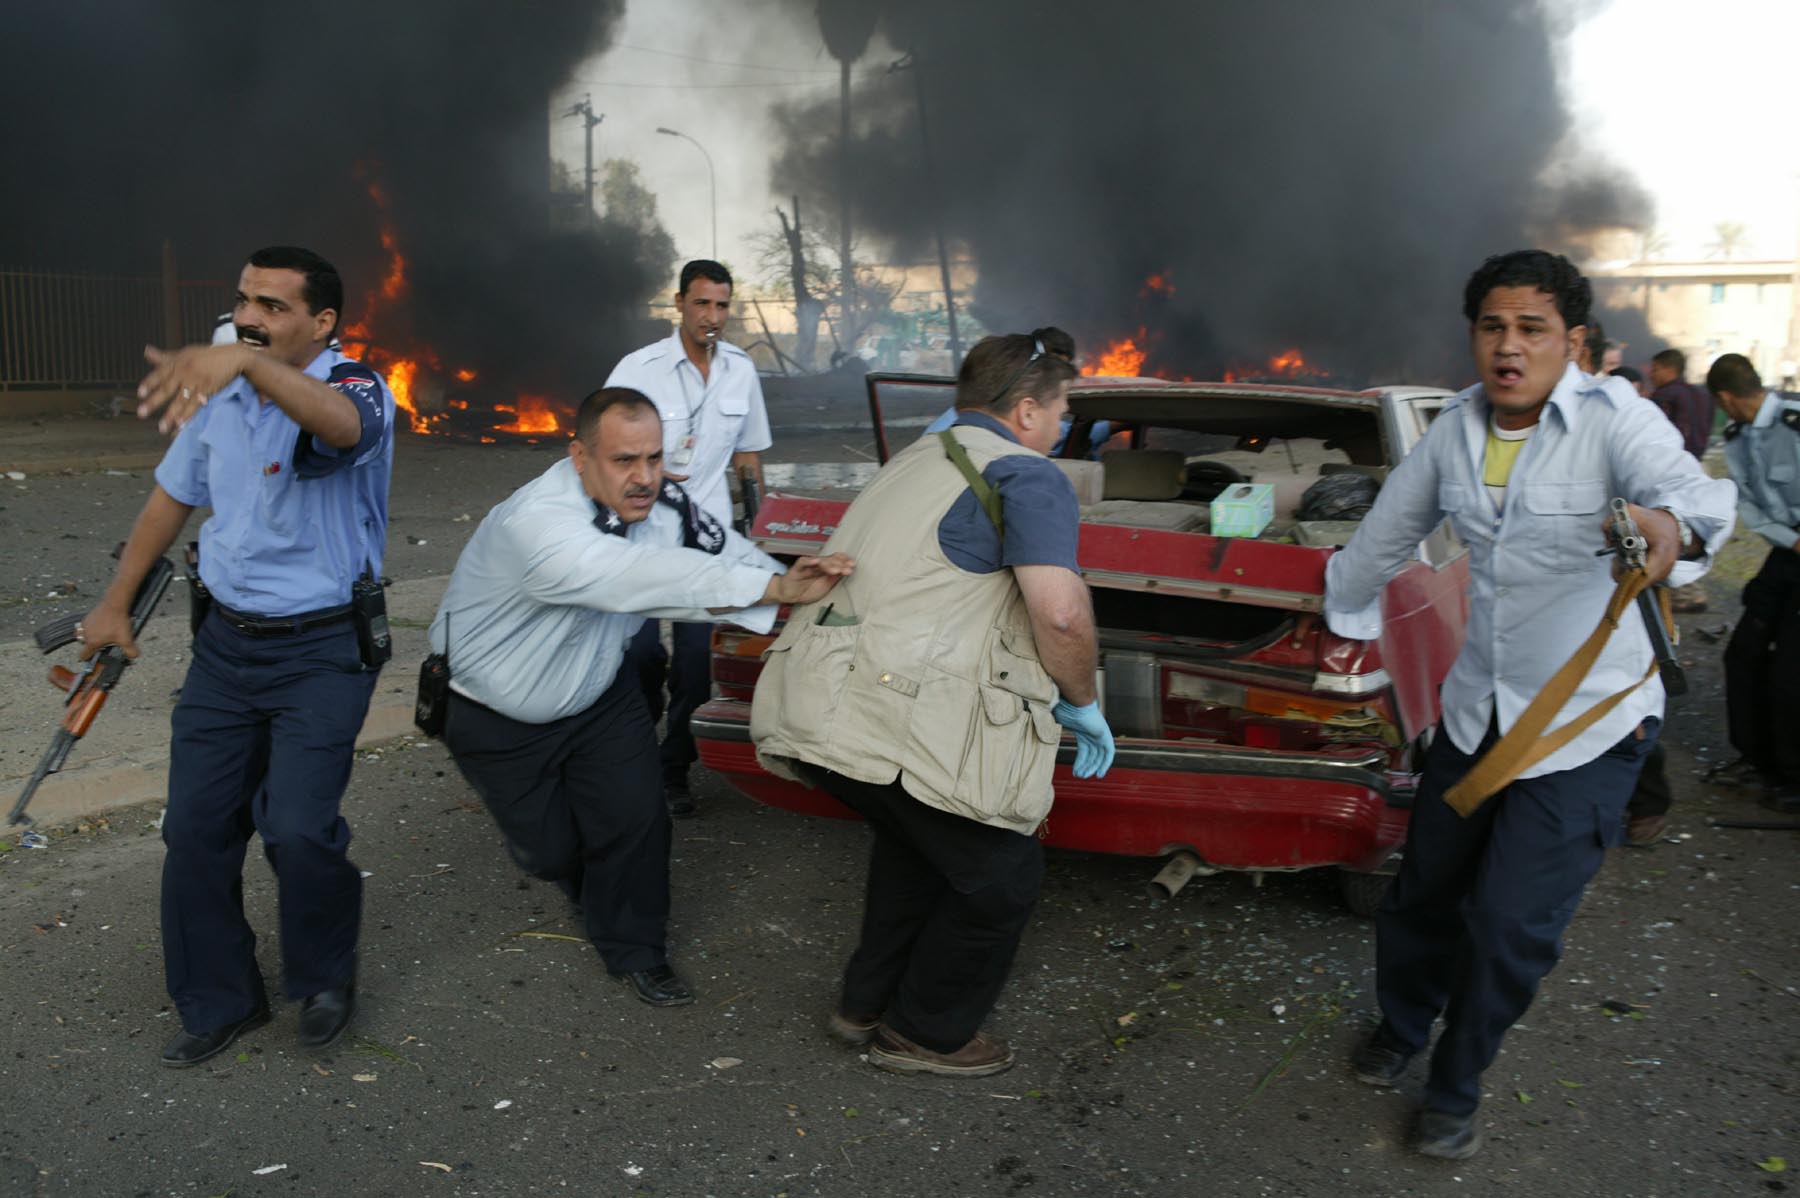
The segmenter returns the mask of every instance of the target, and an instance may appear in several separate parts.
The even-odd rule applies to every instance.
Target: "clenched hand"
[[[765,595],[765,602],[800,604],[815,602],[831,591],[841,579],[853,573],[855,562],[847,555],[840,552],[818,557],[802,557],[796,560],[785,574],[772,577]]]

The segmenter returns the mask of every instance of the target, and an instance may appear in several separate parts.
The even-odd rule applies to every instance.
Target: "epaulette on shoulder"
[[[1800,432],[1800,402],[1783,400],[1779,419],[1782,423],[1795,432]]]

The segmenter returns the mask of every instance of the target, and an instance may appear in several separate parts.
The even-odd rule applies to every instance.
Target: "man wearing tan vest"
[[[875,829],[861,940],[845,971],[842,994],[828,1025],[834,1037],[869,1048],[870,1062],[894,1072],[980,1077],[1010,1068],[1014,1054],[1005,1041],[979,1030],[998,997],[1042,883],[1042,851],[1034,834],[1052,806],[1051,778],[1063,726],[1075,732],[1077,776],[1103,774],[1113,758],[1112,738],[1096,705],[1097,646],[1091,603],[1075,561],[1079,513],[1072,486],[1044,455],[1058,438],[1074,367],[1028,335],[986,337],[971,350],[956,383],[957,424],[900,452],[848,509],[827,549],[855,556],[859,569],[824,601],[796,608],[771,650],[755,696],[751,728],[760,760],[771,772],[821,787],[863,815]]]

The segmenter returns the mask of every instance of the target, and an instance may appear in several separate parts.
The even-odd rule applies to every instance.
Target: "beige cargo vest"
[[[899,779],[909,794],[929,805],[967,818],[1029,834],[1042,822],[1052,803],[1051,775],[1061,730],[1050,714],[1059,693],[1039,661],[1023,597],[1009,568],[977,575],[952,564],[939,547],[937,525],[967,485],[936,435],[923,438],[894,457],[849,508],[826,548],[855,558],[856,571],[819,603],[797,608],[769,652],[754,695],[751,732],[761,764],[775,774],[799,781],[793,764],[800,760],[877,786]],[[978,472],[998,457],[1031,452],[989,430],[959,425],[952,430]]]

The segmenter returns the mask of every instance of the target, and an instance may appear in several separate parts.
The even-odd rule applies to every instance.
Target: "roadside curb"
[[[90,454],[55,457],[35,457],[18,460],[0,459],[0,473],[11,471],[33,477],[64,473],[92,473],[105,470],[126,471],[138,471],[151,470],[160,464],[163,455],[159,453],[119,453],[115,454]]]
[[[57,828],[119,808],[166,801],[169,761],[166,751],[153,758],[85,767],[71,766],[43,781],[29,808],[28,815],[40,827]],[[414,705],[410,698],[390,695],[375,698],[355,743],[361,749],[417,733],[413,723]],[[398,667],[410,677],[416,675],[419,662],[390,662],[384,670]],[[24,779],[7,779],[9,805]],[[20,829],[0,828],[0,836],[15,835]]]
[[[166,610],[161,618],[180,631],[154,633],[142,641],[145,651],[97,722],[92,744],[78,744],[66,768],[44,780],[27,813],[43,826],[56,827],[117,808],[166,800],[169,765],[169,719],[171,694],[185,675],[189,659],[185,614]],[[388,589],[389,616],[395,655],[384,665],[356,744],[359,749],[417,732],[412,723],[417,672],[429,650],[426,629],[449,581],[446,575],[399,581]],[[55,691],[40,683],[45,660],[28,640],[0,646],[0,691],[20,696],[19,702],[0,701],[0,730],[8,749],[7,764],[0,767],[0,819],[21,790],[62,715]],[[0,838],[18,831],[0,826]]]

